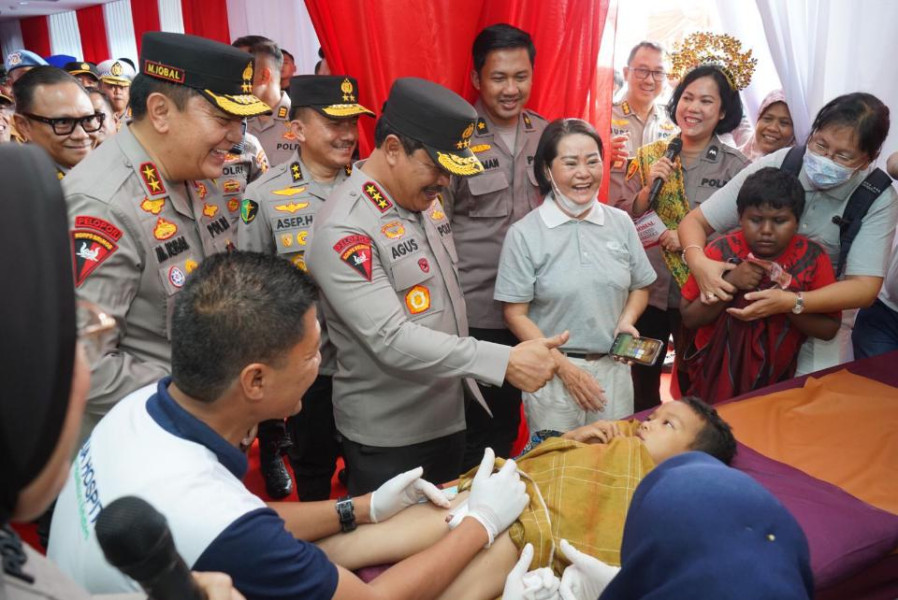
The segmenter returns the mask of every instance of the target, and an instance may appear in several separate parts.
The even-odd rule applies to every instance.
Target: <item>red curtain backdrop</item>
[[[35,17],[24,18],[20,20],[20,25],[25,48],[34,52],[43,57],[51,56],[51,49],[48,20],[46,16],[37,16]]]
[[[131,0],[131,11],[138,53],[140,52],[141,48],[142,35],[148,31],[156,31],[160,30],[160,19],[157,1],[137,0]]]
[[[231,43],[228,22],[228,13],[226,0],[181,0],[185,33],[207,38],[227,44]]]
[[[474,37],[485,26],[504,21],[528,31],[533,37],[537,50],[534,85],[528,106],[548,119],[564,116],[584,118],[599,126],[600,113],[610,113],[610,97],[598,103],[599,79],[597,69],[599,44],[610,0],[464,0],[416,3],[413,10],[404,0],[306,0],[306,4],[333,73],[352,75],[359,80],[361,102],[378,113],[388,94],[390,85],[396,77],[417,76],[437,81],[472,100],[476,97],[470,85],[471,47]],[[362,119],[361,155],[366,156],[372,147],[374,119]]]
[[[91,7],[77,10],[76,15],[81,38],[83,57],[84,61],[98,63],[111,57],[107,41],[106,26],[102,4]]]

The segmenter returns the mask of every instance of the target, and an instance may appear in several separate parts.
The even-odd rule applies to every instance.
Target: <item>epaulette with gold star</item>
[[[483,117],[479,117],[476,124],[476,131],[478,135],[489,134],[489,129],[487,123]]]
[[[344,171],[347,176],[351,176],[353,170],[353,166],[351,164],[344,166]]]
[[[163,195],[167,193],[163,182],[159,176],[158,170],[154,163],[148,161],[141,164],[139,170],[141,176],[149,195],[154,196]]]
[[[297,182],[303,180],[303,174],[299,162],[294,162],[290,164],[289,168],[293,182]]]
[[[393,206],[392,202],[385,195],[374,182],[369,181],[362,185],[364,194],[381,213],[385,212]]]

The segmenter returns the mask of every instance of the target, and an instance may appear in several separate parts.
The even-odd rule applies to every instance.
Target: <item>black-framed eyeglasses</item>
[[[77,118],[71,117],[49,118],[29,113],[20,113],[26,117],[33,120],[50,125],[56,135],[62,136],[71,134],[79,124],[86,133],[92,133],[97,131],[102,127],[106,114],[98,112],[91,115]]]
[[[655,82],[661,82],[666,74],[664,70],[651,70],[641,67],[640,67],[630,69],[635,73],[637,79],[642,80],[646,79],[650,74]]]

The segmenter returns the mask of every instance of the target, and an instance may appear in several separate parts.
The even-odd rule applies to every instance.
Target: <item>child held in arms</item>
[[[802,292],[820,288],[836,282],[832,265],[823,247],[797,232],[806,194],[796,176],[775,168],[763,168],[747,178],[736,200],[741,229],[711,241],[704,249],[707,257],[736,265],[723,276],[738,289],[732,301],[703,304],[695,278],[691,274],[682,289],[681,311],[684,326],[698,330],[686,359],[692,384],[689,392],[710,403],[719,402],[794,376],[799,348],[808,336],[829,340],[838,332],[841,313],[809,314],[802,312]],[[796,306],[791,314],[778,314],[755,320],[744,320],[743,309],[752,302],[746,294],[776,286],[796,293]]]

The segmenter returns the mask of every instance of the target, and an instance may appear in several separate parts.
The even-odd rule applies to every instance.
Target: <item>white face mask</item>
[[[575,202],[560,192],[560,190],[555,182],[550,170],[547,170],[548,176],[552,184],[554,197],[559,206],[567,213],[576,217],[579,217],[591,210],[597,200],[598,194],[598,190],[590,203],[582,204]]]
[[[826,157],[815,154],[809,150],[806,150],[803,160],[804,169],[807,176],[813,186],[818,189],[829,189],[842,184],[849,180],[857,169],[843,166]]]

